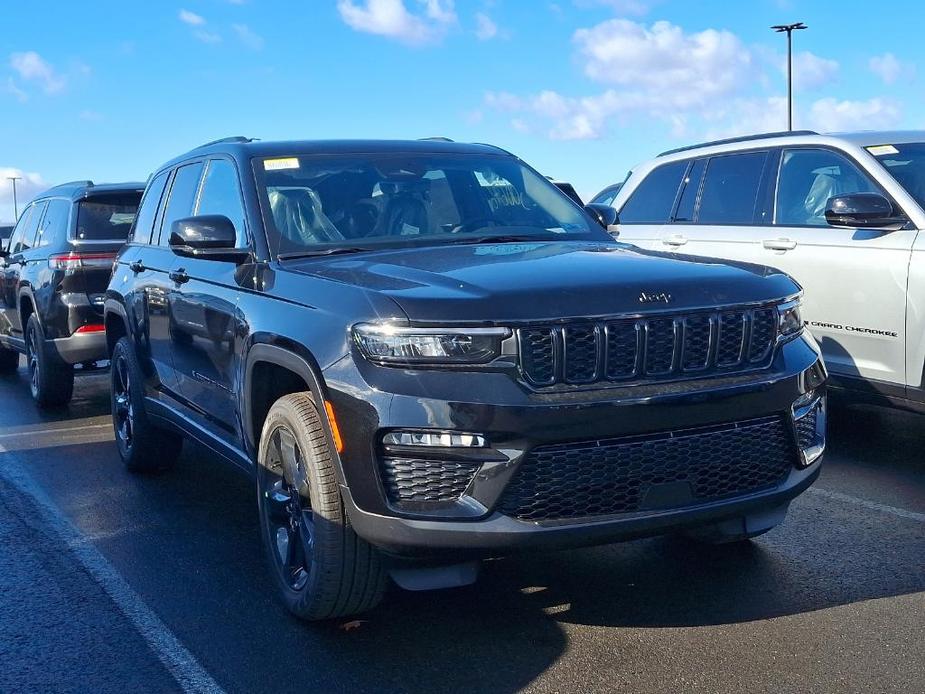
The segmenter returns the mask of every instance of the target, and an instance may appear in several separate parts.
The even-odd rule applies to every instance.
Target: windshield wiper
[[[281,253],[277,256],[279,260],[288,260],[345,254],[357,253],[362,252],[371,251],[372,249],[364,247],[333,247],[331,248],[325,248],[310,250]]]
[[[495,235],[488,235],[468,237],[463,237],[445,242],[451,244],[479,244],[502,243],[512,243],[528,241],[539,241],[544,240],[542,236],[533,234],[529,235],[510,235],[499,234]]]

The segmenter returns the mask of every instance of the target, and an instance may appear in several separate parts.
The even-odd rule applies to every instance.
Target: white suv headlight
[[[512,333],[506,328],[414,328],[383,324],[358,324],[353,329],[354,340],[365,357],[376,362],[413,364],[471,364],[488,362],[501,353],[501,341]]]
[[[802,331],[804,326],[801,311],[801,303],[800,298],[778,305],[779,329],[779,334],[784,337],[794,336]]]

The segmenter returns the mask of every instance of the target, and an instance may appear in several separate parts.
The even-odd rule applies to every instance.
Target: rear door
[[[769,218],[766,201],[767,178],[773,157],[770,150],[724,154],[701,158],[693,162],[685,178],[686,182],[670,225],[663,227],[661,241],[663,249],[685,254],[750,262],[760,262],[759,246],[766,234],[762,226]]]
[[[639,183],[619,209],[619,241],[630,243],[646,249],[662,250],[661,238],[668,223],[683,179],[689,167],[689,161],[677,161],[660,165],[655,168]]]
[[[37,253],[34,249],[36,237],[48,204],[45,199],[31,204],[27,210],[29,217],[24,213],[21,220],[22,228],[21,234],[19,224],[11,239],[10,252],[4,272],[4,311],[10,337],[22,340],[23,326],[19,309],[20,288],[24,278],[30,270],[29,265],[34,265],[38,262]]]
[[[762,262],[791,274],[805,288],[803,315],[821,345],[827,365],[833,374],[905,385],[905,323],[909,262],[917,231],[911,228],[894,231],[838,228],[827,225],[824,215],[828,200],[833,196],[858,192],[886,193],[858,164],[842,152],[820,147],[797,147],[783,149],[776,184],[773,227],[765,227],[763,244],[759,247]]]
[[[188,405],[203,414],[215,434],[234,444],[240,443],[235,382],[238,372],[236,341],[241,333],[239,328],[243,319],[238,312],[239,288],[236,278],[237,264],[230,262],[178,257],[172,291],[173,300],[172,347],[181,395]],[[241,189],[234,161],[224,158],[215,158],[208,161],[193,211],[194,215],[223,215],[231,220],[237,232],[237,245],[242,248],[249,247]]]

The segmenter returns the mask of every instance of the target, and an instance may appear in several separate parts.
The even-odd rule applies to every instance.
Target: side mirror
[[[176,220],[172,223],[169,241],[170,248],[175,254],[187,257],[242,263],[250,256],[250,251],[246,249],[236,248],[237,233],[230,219],[222,215],[201,215]]]
[[[583,207],[588,214],[606,230],[610,231],[609,227],[619,223],[617,211],[611,206],[599,203],[589,203]]]
[[[897,230],[908,222],[908,218],[895,210],[891,202],[882,195],[875,193],[855,193],[832,197],[828,199],[825,212],[825,219],[829,225],[837,227],[860,228],[880,228],[890,230]]]

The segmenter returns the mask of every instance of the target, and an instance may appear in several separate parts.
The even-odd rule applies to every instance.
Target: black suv
[[[39,195],[25,208],[8,241],[0,252],[0,373],[13,373],[18,367],[20,352],[27,356],[32,396],[40,407],[60,406],[70,401],[73,391],[75,370],[88,371],[108,358],[103,323],[103,299],[117,252],[126,241],[144,188],[142,183],[94,185],[90,180],[56,186]]]
[[[826,373],[816,345],[802,328],[798,286],[783,273],[756,266],[677,258],[616,243],[601,226],[600,210],[585,211],[520,159],[496,147],[439,141],[255,142],[234,138],[200,147],[166,164],[150,178],[129,245],[120,254],[105,301],[115,432],[120,455],[131,470],[166,468],[178,455],[182,435],[195,439],[255,476],[262,537],[281,594],[292,613],[311,620],[361,612],[379,601],[388,575],[403,588],[426,589],[467,584],[475,579],[479,558],[523,549],[579,546],[684,530],[714,541],[742,540],[765,532],[783,519],[789,502],[817,478],[824,442]]]

